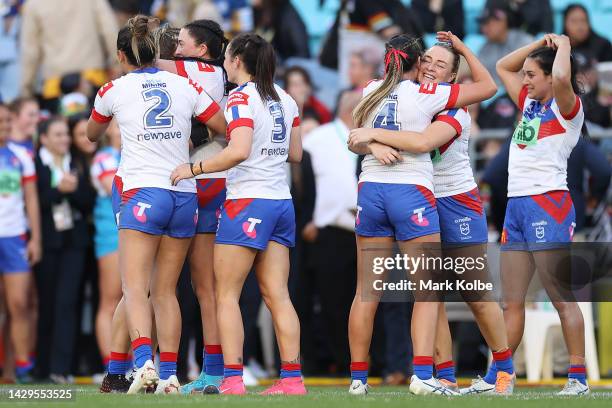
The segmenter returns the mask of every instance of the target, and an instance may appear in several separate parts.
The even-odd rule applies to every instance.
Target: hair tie
[[[385,59],[385,72],[387,72],[391,59],[392,54],[396,57],[396,62],[397,68],[399,71],[400,67],[400,56],[407,60],[408,56],[409,55],[405,52],[394,48],[391,48],[387,53]]]

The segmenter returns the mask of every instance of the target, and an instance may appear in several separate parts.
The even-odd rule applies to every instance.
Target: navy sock
[[[368,379],[368,362],[352,362],[350,366],[351,374],[351,379],[352,381],[356,380],[360,380],[363,384],[366,384]]]
[[[585,385],[587,384],[586,374],[586,370],[585,365],[570,365],[569,369],[568,370],[568,378],[572,379],[572,378],[577,380],[581,382],[584,386]]]
[[[457,382],[455,375],[455,367],[453,361],[447,361],[436,365],[437,379],[443,379],[453,383]]]
[[[205,348],[204,367],[206,375],[215,376],[224,376],[223,356],[221,346],[219,345],[206,345]]]
[[[429,356],[415,356],[413,359],[413,367],[414,373],[419,379],[423,380],[427,380],[433,378],[433,357]]]

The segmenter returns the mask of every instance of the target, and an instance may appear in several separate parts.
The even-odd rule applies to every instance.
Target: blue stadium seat
[[[333,24],[341,0],[326,0],[324,6],[321,8],[318,0],[290,0],[302,18],[306,26],[307,31],[310,37],[310,48],[313,55],[316,55],[319,51],[321,42]]]
[[[478,53],[479,51],[485,43],[486,39],[483,35],[479,34],[469,34],[464,38],[464,42],[474,53]]]
[[[599,0],[599,8],[601,11],[612,12],[612,0]]]
[[[602,36],[607,38],[612,41],[612,31],[609,29],[612,25],[612,10],[604,12],[603,10],[600,12],[591,14],[590,19],[591,25],[595,32]]]

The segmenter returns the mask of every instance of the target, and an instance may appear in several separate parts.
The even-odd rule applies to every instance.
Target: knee
[[[261,291],[262,299],[268,308],[272,307],[277,304],[289,300],[288,288],[269,288],[261,287]]]
[[[504,313],[524,313],[525,309],[525,303],[523,302],[503,302],[501,306]]]
[[[209,305],[214,304],[215,300],[215,295],[214,288],[207,286],[200,286],[195,287],[195,293],[197,298],[201,305]]]
[[[484,315],[488,306],[488,304],[483,302],[473,302],[468,304],[475,316],[479,316]]]
[[[560,317],[561,318],[580,315],[581,316],[579,308],[577,304],[573,302],[560,302],[554,301],[556,302],[552,302]]]
[[[25,295],[22,297],[16,298],[11,300],[8,305],[8,308],[11,318],[18,319],[28,318],[29,314],[28,302]]]

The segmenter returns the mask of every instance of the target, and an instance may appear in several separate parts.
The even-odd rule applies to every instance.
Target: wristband
[[[193,176],[195,177],[196,175],[194,171],[194,163],[189,163],[190,165],[190,170]]]

